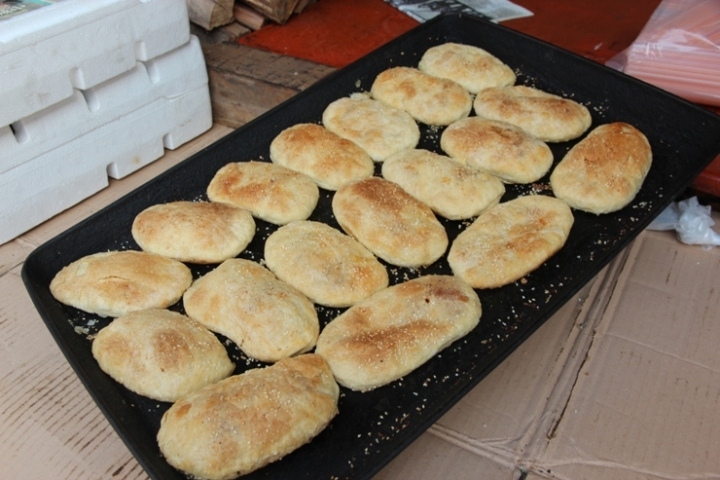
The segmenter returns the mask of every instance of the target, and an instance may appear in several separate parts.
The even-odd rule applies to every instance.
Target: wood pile
[[[209,31],[221,26],[227,25],[236,22],[252,30],[257,30],[268,22],[272,22],[283,25],[292,15],[301,13],[307,6],[317,0],[187,0],[189,17],[191,22]]]

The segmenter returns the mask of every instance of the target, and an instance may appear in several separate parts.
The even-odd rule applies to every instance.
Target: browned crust
[[[378,177],[372,177],[349,184],[337,191],[332,202],[332,209],[338,222],[346,233],[354,237],[376,255],[393,265],[413,267],[430,264],[439,258],[447,248],[448,240],[444,227],[440,224],[430,208],[406,192],[398,185]]]
[[[441,350],[470,331],[478,324],[481,314],[480,300],[472,288],[457,277],[437,275],[428,275],[396,285],[380,291],[362,302],[352,307],[325,327],[318,341],[316,352],[326,358],[339,383],[354,390],[367,391],[389,383],[411,372]]]
[[[179,261],[202,264],[217,263],[236,256],[249,244],[255,233],[255,223],[251,215],[247,210],[228,204],[213,202],[199,202],[179,201],[148,207],[135,217],[131,230],[134,239],[143,250],[175,259]]]
[[[284,224],[297,220],[303,220],[309,217],[317,204],[319,197],[318,187],[308,176],[281,166],[266,162],[250,161],[230,163],[219,169],[208,186],[207,193],[211,201],[227,203],[247,209],[256,217],[275,224]]]
[[[406,111],[417,121],[430,125],[447,125],[467,116],[472,108],[472,98],[467,90],[454,81],[429,75],[418,69],[407,67],[394,67],[380,73],[376,78],[371,88],[371,93],[374,98],[394,107]]]
[[[598,127],[568,152],[552,173],[550,181],[555,195],[568,203],[571,207],[597,214],[602,214],[616,211],[626,206],[633,200],[643,183],[652,163],[652,153],[650,145],[644,134],[631,125],[621,122],[616,122]]]
[[[355,143],[336,134],[317,124],[306,123],[295,125],[284,130],[274,139],[270,146],[270,155],[272,162],[305,174],[311,178],[321,187],[333,191],[352,181],[371,176],[374,172],[374,166],[373,161],[367,153]]]
[[[516,76],[512,69],[486,50],[474,46],[448,42],[428,49],[423,55],[418,65],[419,69],[431,75],[455,81],[471,93],[475,94],[486,88],[509,86],[515,83]]]
[[[496,288],[516,281],[536,269],[562,247],[567,239],[574,220],[570,208],[562,201],[549,196],[529,195],[496,205],[478,217],[475,222],[458,236],[451,247],[448,256],[448,261],[454,274],[478,289]]]
[[[157,438],[162,453],[171,465],[198,478],[226,480],[247,474],[281,458],[308,442],[324,429],[338,412],[339,389],[326,362],[318,355],[308,354],[283,360],[269,367],[253,369],[206,387],[177,401],[163,416]]]
[[[229,376],[235,368],[225,349],[215,335],[198,323],[179,313],[163,309],[149,309],[127,314],[118,318],[99,331],[92,344],[92,354],[105,372],[134,392],[161,401],[173,402],[184,395]]]
[[[541,90],[526,86],[517,85],[506,87],[485,89],[478,94],[473,103],[476,115],[491,119],[503,121],[514,124],[537,138],[546,142],[558,142],[570,140],[579,137],[590,127],[592,120],[589,110],[584,106],[573,100],[545,92]]]
[[[98,253],[84,257],[63,268],[51,281],[50,290],[54,297],[61,302],[84,311],[104,316],[116,317],[135,311],[150,308],[165,308],[177,302],[192,282],[192,274],[189,268],[179,261],[146,252],[134,251],[113,251]]]
[[[553,153],[546,143],[532,136],[520,128],[510,123],[478,117],[470,117],[458,121],[449,126],[441,135],[441,148],[450,156],[470,166],[496,176],[505,182],[522,184],[531,183],[543,177],[549,170],[553,162]]]

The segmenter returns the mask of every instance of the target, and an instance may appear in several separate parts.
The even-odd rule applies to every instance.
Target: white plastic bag
[[[675,230],[678,238],[682,243],[693,245],[701,245],[708,248],[720,245],[720,235],[711,228],[715,223],[711,216],[711,207],[700,205],[696,196],[679,202],[674,202],[667,208],[647,227],[651,230]]]

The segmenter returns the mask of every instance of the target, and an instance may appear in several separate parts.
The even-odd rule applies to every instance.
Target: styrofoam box
[[[1,21],[0,30],[0,126],[8,125],[72,96],[75,90],[87,90],[111,78],[136,67],[137,60],[147,61],[187,43],[190,33],[186,0],[65,0]]]
[[[164,154],[164,148],[174,149],[213,126],[208,85],[205,85],[173,97],[162,97],[142,107],[16,167],[0,175],[0,245],[10,240],[102,189],[108,185],[108,174],[115,178],[120,178],[152,162]]]
[[[74,90],[71,96],[47,108],[15,122],[12,128],[8,126],[0,127],[0,175],[66,143],[160,98],[171,98],[209,83],[199,40],[193,35],[185,45],[147,61],[136,63],[135,67],[94,87],[83,90]]]

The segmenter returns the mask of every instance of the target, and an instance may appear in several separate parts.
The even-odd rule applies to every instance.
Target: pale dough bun
[[[371,177],[347,185],[336,192],[332,201],[332,210],[338,222],[345,232],[355,238],[377,256],[389,263],[397,266],[414,267],[429,265],[441,257],[447,248],[448,238],[444,228],[439,222],[430,208],[402,189],[399,185],[379,177]]]
[[[532,136],[523,130],[509,123],[473,116],[458,121],[446,128],[441,135],[441,148],[449,156],[471,167],[476,168],[498,177],[506,183],[517,184],[531,183],[543,177],[551,168],[553,161],[552,151],[546,143]]]
[[[626,123],[617,122],[597,127],[567,153],[551,174],[550,181],[555,196],[565,201],[573,208],[597,214],[602,214],[616,211],[626,206],[633,200],[640,189],[651,166],[652,160],[651,146],[644,134],[634,127]]]
[[[399,185],[417,199],[431,207],[434,212],[446,218],[454,220],[465,219],[476,216],[489,207],[499,202],[505,191],[503,183],[496,177],[465,165],[448,157],[421,149],[408,149],[394,155],[382,164],[382,174],[384,178]]]
[[[230,163],[221,168],[212,179],[207,189],[207,194],[210,200],[234,205],[247,209],[255,217],[277,225],[281,225],[297,220],[307,219],[315,208],[319,199],[319,190],[317,184],[306,175],[272,163],[255,161]]]
[[[332,132],[355,143],[368,153],[375,162],[381,162],[391,155],[406,148],[414,148],[420,140],[420,130],[414,119],[406,112],[395,108],[373,99],[363,94],[356,94],[333,101],[327,106],[323,113],[322,120],[325,127]]]
[[[353,238],[326,224],[312,221],[297,221],[281,227],[267,238],[264,249],[264,256],[267,267],[280,279],[295,287],[314,302],[323,305],[333,307],[347,307],[388,286],[389,280],[387,270],[367,248]]]
[[[535,137],[546,142],[560,142],[569,140],[579,137],[590,127],[592,120],[589,110],[583,105],[570,99],[551,94],[531,87],[518,85],[514,86],[486,89],[478,93],[474,101],[474,110],[477,115],[491,119],[503,121],[516,125]]]
[[[177,302],[192,282],[192,274],[189,268],[181,262],[152,253],[137,251],[112,251],[93,254],[79,259],[64,267],[51,281],[50,290],[52,294],[58,301],[84,311],[107,317],[117,317],[135,311],[151,308],[165,308]]]
[[[229,358],[225,348],[216,336],[205,327],[184,315],[164,309],[150,309],[131,313],[116,319],[99,331],[92,343],[92,353],[102,370],[130,390],[156,400],[172,402],[185,395],[229,376],[234,371],[234,365]]]
[[[380,73],[375,79],[371,88],[372,97],[393,107],[407,112],[417,121],[428,125],[437,126],[447,125],[467,116],[472,108],[472,98],[469,92],[460,85],[454,81],[429,75],[416,68],[406,67],[394,67]]]
[[[408,374],[426,362],[440,351],[468,333],[478,324],[481,314],[481,303],[473,289],[457,277],[451,276],[429,275],[389,287],[360,302],[330,322],[323,330],[318,341],[316,352],[327,360],[339,384],[353,390],[366,391],[385,385]]]
[[[536,269],[559,250],[565,244],[574,220],[572,212],[566,203],[553,197],[538,195],[529,195],[496,205],[482,214],[464,231],[454,240],[448,255],[448,261],[453,273],[474,287],[480,289],[495,288],[514,282]]]
[[[309,123],[295,125],[284,130],[273,140],[270,146],[270,157],[272,162],[287,168],[306,174],[311,178],[322,188],[333,191],[352,181],[371,176],[374,172],[374,162],[367,153],[355,143],[339,136],[320,125]]]
[[[319,331],[319,321],[313,303],[292,286],[278,279],[267,269],[255,262],[243,259],[229,259],[193,283],[182,298],[188,315],[213,331],[221,334],[233,341],[248,356],[264,362],[274,362],[286,357],[309,351],[314,347]]]
[[[255,223],[252,216],[247,210],[228,204],[213,202],[200,202],[178,201],[149,207],[135,217],[131,230],[133,238],[143,250],[185,262],[201,264],[219,263],[242,252],[252,239],[255,233]]]
[[[495,56],[482,48],[470,45],[449,42],[429,48],[423,55],[418,66],[421,71],[434,76],[454,81],[462,86],[471,93],[475,94],[484,89],[494,87],[501,87],[513,85],[516,80],[516,76],[512,69]]]
[[[318,355],[308,354],[286,359],[268,367],[253,369],[199,390],[179,400],[163,415],[157,439],[161,451],[169,464],[195,478],[214,480],[228,480],[247,474],[281,458],[307,443],[324,430],[338,412],[339,388],[326,362]]]

